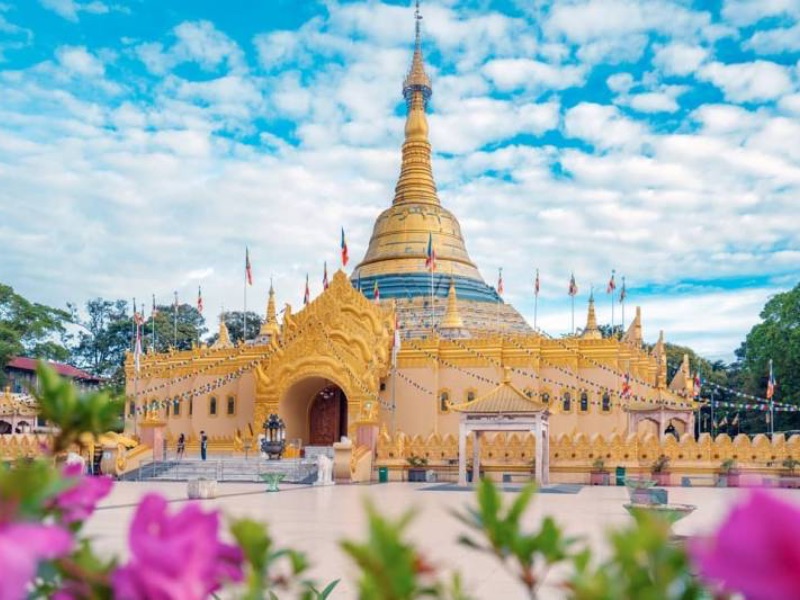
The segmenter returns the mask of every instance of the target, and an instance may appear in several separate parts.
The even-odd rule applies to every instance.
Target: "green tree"
[[[209,332],[205,326],[205,320],[201,313],[193,306],[189,304],[180,304],[177,308],[177,314],[173,305],[158,305],[155,318],[151,315],[142,327],[143,340],[142,344],[144,350],[150,350],[154,345],[157,352],[165,352],[172,348],[183,350],[191,349],[193,345]],[[155,339],[153,335],[153,326],[155,320]]]
[[[243,333],[244,323],[242,311],[227,311],[222,313],[222,317],[227,327],[231,341],[235,344],[243,339]],[[262,324],[264,319],[256,313],[251,311],[247,311],[247,340],[251,340],[258,336]],[[219,338],[218,333],[215,333],[208,341],[209,345],[214,343]]]
[[[769,361],[773,360],[773,370],[777,384],[774,398],[776,401],[800,404],[800,283],[791,290],[777,294],[768,300],[760,315],[761,321],[752,328],[736,353],[738,366],[741,370],[741,382],[746,392],[763,397],[766,392],[769,369]],[[795,429],[800,423],[800,419],[797,413],[776,413],[775,431],[787,428]]]
[[[0,283],[0,384],[4,381],[5,376],[2,369],[15,356],[25,356],[35,358],[65,361],[69,358],[69,352],[65,345],[66,330],[63,324],[69,320],[69,314],[65,311],[29,301],[15,292],[12,287]]]
[[[128,303],[122,299],[114,301],[97,298],[87,302],[85,308],[85,318],[81,318],[75,305],[68,305],[72,316],[71,321],[80,327],[75,344],[71,348],[72,361],[78,366],[98,376],[109,378],[116,387],[124,387],[124,363],[126,351],[133,348],[133,327],[132,316],[128,311]]]

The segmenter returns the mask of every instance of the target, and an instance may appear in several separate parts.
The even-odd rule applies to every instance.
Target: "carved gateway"
[[[255,368],[256,391],[254,417],[254,426],[259,427],[270,413],[279,413],[279,403],[293,385],[309,377],[320,377],[331,381],[341,389],[347,399],[347,411],[349,427],[357,422],[376,421],[377,413],[376,398],[379,392],[380,379],[386,376],[389,368],[393,321],[392,308],[375,305],[353,288],[343,271],[338,271],[334,276],[329,288],[301,311],[293,315],[287,304],[279,338],[273,342],[275,351]]]

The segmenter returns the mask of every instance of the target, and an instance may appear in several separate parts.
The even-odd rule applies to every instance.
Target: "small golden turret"
[[[593,293],[590,294],[588,307],[587,322],[581,337],[585,339],[602,339],[602,334],[598,327],[594,303]]]
[[[219,324],[219,331],[218,338],[211,347],[213,349],[226,348],[230,348],[234,346],[231,342],[229,332],[225,322],[223,318],[223,314],[221,314]]]
[[[637,346],[641,346],[643,341],[642,326],[641,309],[638,305],[636,308],[636,315],[624,336],[623,341],[635,344]]]
[[[458,310],[457,296],[456,294],[455,281],[451,278],[448,294],[446,312],[438,329],[463,329],[464,327],[463,321]]]
[[[658,340],[653,350],[652,355],[655,359],[657,364],[656,369],[656,387],[663,388],[666,386],[667,370],[667,359],[664,338],[664,333],[661,329]]]
[[[266,312],[266,318],[261,327],[259,334],[261,336],[277,335],[280,329],[277,320],[275,302],[275,293],[271,282],[269,291],[269,295]]]
[[[685,395],[693,393],[693,381],[691,376],[689,360],[688,354],[684,353],[680,369],[675,374],[669,386],[670,391]]]

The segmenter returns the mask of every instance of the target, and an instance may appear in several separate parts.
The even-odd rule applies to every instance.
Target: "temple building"
[[[279,415],[286,424],[286,437],[298,446],[328,446],[346,436],[374,449],[377,439],[392,440],[401,431],[405,436],[456,440],[461,422],[479,410],[491,412],[494,419],[533,414],[549,437],[580,434],[610,436],[649,432],[659,438],[670,423],[679,435],[693,429],[693,383],[686,363],[669,382],[663,334],[651,350],[645,345],[640,309],[622,337],[604,337],[599,328],[592,298],[586,308],[586,325],[578,334],[556,339],[533,329],[516,309],[485,281],[470,256],[457,217],[443,206],[435,184],[427,114],[434,87],[426,74],[418,21],[411,65],[402,87],[407,113],[400,174],[390,206],[377,217],[366,254],[349,277],[340,269],[327,289],[296,313],[287,303],[280,323],[277,317],[275,291],[270,288],[264,325],[254,341],[233,345],[223,322],[214,346],[142,356],[138,371],[131,355],[127,360],[128,431],[137,432],[153,423],[162,423],[169,438],[182,433],[195,440],[202,429],[216,441],[257,435],[270,413]]]

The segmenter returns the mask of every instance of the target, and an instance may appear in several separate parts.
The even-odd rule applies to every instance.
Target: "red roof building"
[[[13,393],[21,393],[37,387],[36,368],[39,360],[25,357],[14,357],[4,368],[7,379],[7,384]],[[46,361],[46,364],[60,375],[71,379],[81,388],[96,388],[102,383],[103,379],[68,364],[50,361]]]

